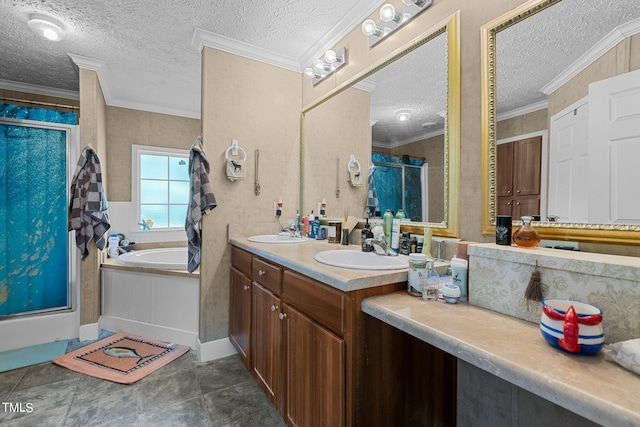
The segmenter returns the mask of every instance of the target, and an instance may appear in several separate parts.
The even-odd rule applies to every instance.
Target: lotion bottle
[[[458,285],[461,294],[459,300],[462,302],[468,302],[468,261],[461,258],[454,257],[451,261],[451,267],[453,284]]]

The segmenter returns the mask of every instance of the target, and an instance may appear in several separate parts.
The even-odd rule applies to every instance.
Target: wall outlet
[[[278,202],[274,202],[274,215],[279,217],[280,215],[281,217],[282,211],[281,213],[281,208],[278,207]]]

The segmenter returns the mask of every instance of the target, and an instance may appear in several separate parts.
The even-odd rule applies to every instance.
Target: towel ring
[[[243,161],[246,161],[247,157],[247,155],[244,149],[237,144],[237,141],[234,140],[232,144],[232,145],[229,146],[225,152],[225,157],[228,161],[229,157],[229,152],[232,151],[232,155],[234,155],[234,156],[238,154],[238,149],[243,155]]]
[[[354,154],[350,155],[350,159],[347,165],[347,171],[350,172],[356,167],[358,168],[353,171],[357,172],[361,172],[361,168],[360,164],[356,159]]]

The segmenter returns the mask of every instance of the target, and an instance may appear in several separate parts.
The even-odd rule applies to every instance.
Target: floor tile
[[[286,424],[280,414],[276,410],[275,408],[271,407],[250,415],[247,417],[233,422],[228,425],[230,427],[247,427],[251,426],[258,427],[262,427],[266,426],[273,427],[286,427]]]
[[[70,379],[78,379],[85,376],[84,375],[59,366],[49,362],[31,366],[27,368],[27,371],[16,387],[16,391],[22,390],[28,388]]]
[[[4,406],[0,408],[0,423],[16,419],[33,420],[39,419],[51,411],[63,408],[65,415],[67,409],[73,401],[75,391],[77,387],[78,379],[68,379],[12,392],[8,397],[7,403],[22,405],[26,410],[22,412],[18,411],[5,411]],[[28,406],[32,407],[32,411],[28,413]]]
[[[0,374],[0,401],[4,402],[9,394],[16,386],[26,373],[28,368],[27,367],[4,372]]]
[[[195,370],[201,389],[204,394],[240,383],[250,381],[255,381],[247,369],[242,362],[239,356],[235,355],[197,366]]]
[[[138,412],[141,414],[148,411],[162,407],[169,406],[173,404],[202,395],[194,370],[183,370],[167,375],[162,375],[152,376],[145,378],[139,382]]]
[[[210,424],[207,411],[203,405],[201,395],[191,399],[180,402],[173,405],[165,406],[155,410],[139,415],[138,422],[138,427],[159,427],[163,426],[172,427],[208,427]]]
[[[223,426],[247,417],[271,407],[271,404],[264,393],[255,382],[246,382],[214,391],[203,395],[204,402],[214,426]]]

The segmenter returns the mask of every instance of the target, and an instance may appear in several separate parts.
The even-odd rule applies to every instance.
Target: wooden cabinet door
[[[286,390],[283,413],[287,425],[300,427],[319,426],[343,426],[345,422],[345,358],[344,341],[303,314],[289,305],[285,305],[283,312],[286,316],[284,320],[284,365]]]
[[[496,192],[498,197],[502,197],[506,196],[511,197],[513,194],[513,184],[514,164],[513,160],[514,152],[514,143],[497,144],[497,169]]]
[[[540,214],[540,201],[539,197],[534,196],[530,197],[523,197],[519,198],[514,201],[513,211],[513,215],[512,215],[515,219],[519,219],[523,216],[538,215]]]
[[[282,358],[281,354],[282,344],[282,323],[279,317],[281,313],[281,304],[279,298],[257,283],[253,282],[252,294],[253,298],[252,305],[253,316],[252,333],[252,351],[251,356],[254,376],[277,410],[281,411],[281,370]]]
[[[232,343],[240,355],[243,362],[248,369],[251,369],[251,350],[251,306],[252,302],[251,295],[251,280],[232,266],[230,276],[230,302],[229,325],[229,337]]]
[[[542,140],[539,136],[522,140],[516,142],[514,148],[514,179],[513,185],[516,196],[540,195],[541,175]]]

